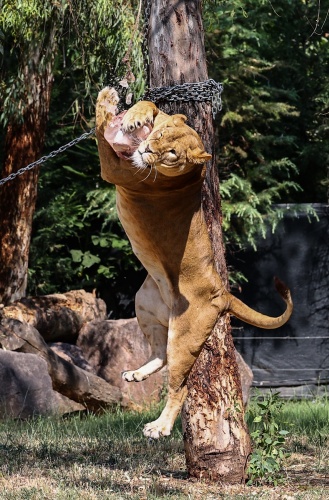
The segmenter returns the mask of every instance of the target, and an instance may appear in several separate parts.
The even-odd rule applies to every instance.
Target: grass
[[[304,499],[329,499],[329,403],[327,398],[315,401],[286,402],[277,418],[281,427],[291,432],[287,445],[290,456],[285,468],[286,480],[284,487],[275,488],[235,486],[231,488],[191,481],[187,477],[182,439],[179,421],[170,437],[151,442],[142,436],[143,424],[158,415],[158,407],[143,414],[118,411],[98,416],[93,415],[81,416],[77,415],[66,418],[40,418],[27,421],[9,421],[0,423],[0,500],[74,500],[78,499],[99,500],[128,500],[182,499],[196,500],[269,498]]]

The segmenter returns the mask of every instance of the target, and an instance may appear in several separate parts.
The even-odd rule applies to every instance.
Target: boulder
[[[121,376],[122,371],[138,368],[147,361],[151,353],[150,347],[138,325],[137,318],[130,319],[111,320],[91,322],[83,326],[77,340],[77,346],[81,348],[84,357],[95,370],[97,375],[113,385],[119,387],[123,394],[136,404],[141,405],[159,401],[166,378],[166,368],[139,383],[124,381]]]
[[[49,375],[46,361],[34,354],[26,354],[2,350],[0,348],[0,418],[20,418],[24,419],[33,416],[55,414],[62,414],[84,409],[84,407],[73,402],[68,399],[64,399],[52,389],[52,382]]]
[[[52,383],[53,389],[72,400],[83,405],[88,409],[95,412],[102,411],[107,408],[116,408],[119,404],[123,407],[130,408],[134,407],[131,401],[124,397],[119,388],[108,383],[103,379],[72,364],[56,354],[48,346],[37,330],[32,326],[14,319],[2,318],[0,322],[0,343],[4,350],[19,351],[28,354],[35,354],[45,360]]]
[[[156,402],[160,399],[161,394],[166,378],[166,368],[139,383],[133,382],[126,382],[120,377],[123,371],[137,368],[146,362],[150,355],[150,347],[138,325],[137,318],[122,320],[110,320],[99,322],[94,321],[86,324],[81,330],[77,342],[82,352],[83,356],[94,369],[96,374],[112,384],[119,387],[125,396],[138,404]],[[241,379],[244,406],[247,405],[253,378],[253,373],[240,354],[236,350],[236,356]]]
[[[48,346],[52,351],[60,357],[84,370],[89,372],[95,374],[95,370],[86,360],[83,356],[82,349],[75,345],[62,342],[55,343],[49,343]]]
[[[80,329],[86,322],[94,320],[104,320],[107,318],[106,311],[106,305],[104,301],[83,290],[74,290],[61,294],[52,294],[38,297],[26,297],[10,304],[2,309],[1,316],[8,319],[15,319],[28,324],[36,328],[46,341],[50,342],[59,341],[75,341],[78,335]]]

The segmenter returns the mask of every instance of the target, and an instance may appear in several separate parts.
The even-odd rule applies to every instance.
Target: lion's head
[[[201,140],[197,133],[186,124],[186,116],[178,114],[170,117],[152,130],[146,139],[141,142],[131,158],[136,167],[144,168],[154,168],[159,172],[166,176],[178,176],[188,172],[198,165],[202,165],[206,162],[211,159],[211,155],[205,151]]]

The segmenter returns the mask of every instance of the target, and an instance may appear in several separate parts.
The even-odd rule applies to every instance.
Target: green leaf
[[[97,256],[92,254],[88,251],[85,253],[84,253],[82,261],[82,266],[85,268],[89,268],[95,264],[100,263],[101,259]]]
[[[74,173],[74,174],[84,178],[88,178],[88,177],[85,173],[78,171],[72,167],[67,165],[62,165],[62,168],[68,171],[69,172]]]
[[[72,258],[73,262],[74,262],[78,263],[82,261],[83,256],[83,252],[80,250],[70,250],[70,251]]]

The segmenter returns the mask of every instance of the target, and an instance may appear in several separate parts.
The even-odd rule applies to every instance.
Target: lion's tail
[[[276,317],[272,317],[256,312],[245,304],[240,300],[232,295],[230,297],[230,304],[227,312],[229,312],[241,320],[256,327],[267,329],[275,329],[280,327],[286,323],[292,314],[293,308],[293,303],[291,297],[290,291],[284,283],[277,278],[275,278],[275,287],[287,305],[285,312],[280,316]]]

